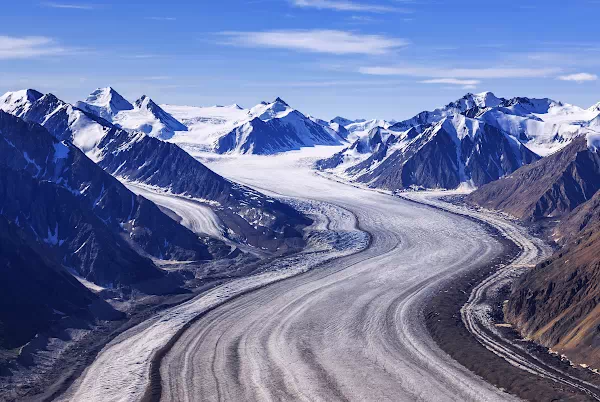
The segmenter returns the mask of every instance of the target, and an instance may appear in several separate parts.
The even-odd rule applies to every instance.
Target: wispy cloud
[[[405,81],[392,81],[388,80],[382,81],[375,81],[371,79],[367,79],[365,80],[327,80],[305,81],[297,81],[275,82],[270,81],[256,82],[248,82],[241,85],[245,87],[272,88],[318,88],[341,87],[353,87],[366,86],[372,88],[382,86],[391,86],[405,84]]]
[[[558,68],[530,68],[508,67],[486,68],[436,68],[416,66],[399,66],[393,67],[385,66],[359,67],[359,73],[370,75],[389,76],[404,76],[419,77],[442,78],[452,77],[456,79],[487,79],[510,78],[524,78],[545,77],[554,75],[562,71]]]
[[[465,89],[473,89],[482,82],[478,80],[468,79],[444,78],[438,78],[436,79],[431,79],[427,80],[419,81],[419,83],[428,84],[441,84],[459,86]]]
[[[174,21],[177,19],[174,17],[159,17],[153,16],[155,17],[148,17],[144,18],[147,20],[164,21]]]
[[[4,36],[0,36],[0,59],[22,59],[46,56],[51,56],[62,55],[74,52],[76,49],[71,49],[60,46],[54,39],[48,37],[38,36],[20,37]]]
[[[254,32],[224,32],[220,34],[228,38],[227,44],[242,46],[276,48],[341,55],[346,54],[361,54],[378,55],[387,53],[395,49],[406,46],[409,42],[403,39],[386,37],[379,35],[363,35],[345,31],[333,30],[282,30],[278,31]]]
[[[307,8],[326,9],[339,11],[364,12],[382,13],[389,12],[396,12],[407,13],[412,12],[407,9],[388,6],[376,5],[356,2],[345,0],[291,0],[292,4],[297,7]]]
[[[41,4],[47,7],[65,9],[87,10],[92,10],[96,8],[94,5],[87,4],[83,4],[61,3],[49,2],[45,2]]]
[[[148,76],[144,77],[140,77],[139,80],[144,81],[161,81],[170,80],[173,78],[170,76]]]
[[[558,79],[564,81],[571,81],[579,83],[590,81],[594,81],[598,80],[598,76],[596,74],[584,73],[578,73],[574,74],[566,75],[563,76],[559,76]]]

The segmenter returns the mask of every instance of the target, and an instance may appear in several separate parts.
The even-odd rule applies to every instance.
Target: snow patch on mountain
[[[498,107],[483,111],[476,117],[512,135],[540,156],[546,156],[560,150],[578,136],[587,134],[590,130],[590,123],[600,112],[571,105],[549,99],[532,99],[519,97],[508,100]]]
[[[112,122],[116,125],[124,129],[143,132],[152,137],[156,137],[165,140],[173,137],[176,131],[188,131],[187,127],[161,108],[151,99],[145,95],[136,100],[134,109],[120,112],[112,118]]]

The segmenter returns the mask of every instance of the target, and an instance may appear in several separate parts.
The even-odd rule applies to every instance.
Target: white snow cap
[[[8,92],[0,97],[0,110],[5,111],[5,112],[18,115],[25,112],[30,107],[32,103],[36,101],[43,96],[43,94],[33,89],[25,89],[17,91]]]
[[[77,102],[75,106],[84,110],[89,111],[109,120],[121,111],[130,110],[134,109],[133,105],[111,87],[107,87],[103,88],[98,88],[89,95],[84,102]]]
[[[589,149],[597,153],[600,149],[600,133],[588,133],[586,137],[587,137],[587,145]]]
[[[600,101],[589,108],[588,111],[595,112],[600,112]]]
[[[149,108],[150,105],[154,104],[153,100],[152,102],[152,99],[145,95],[142,95],[140,98],[135,101],[135,106],[141,109],[145,109]]]
[[[478,107],[496,107],[500,105],[503,101],[503,99],[499,98],[493,93],[489,91],[485,91],[487,92],[482,92],[474,95],[473,98]]]

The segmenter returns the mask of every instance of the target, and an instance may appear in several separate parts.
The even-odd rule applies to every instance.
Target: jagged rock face
[[[368,161],[380,161],[385,158],[389,148],[384,146],[389,145],[398,141],[398,133],[396,133],[378,126],[371,129],[367,135],[356,140],[348,147],[328,158],[317,161],[315,165],[317,169],[334,169],[358,156],[372,154]],[[414,128],[405,134],[406,137],[413,138],[418,129]],[[355,170],[358,171],[363,168],[368,168],[372,163],[368,163]],[[348,171],[353,172],[352,167]]]
[[[59,265],[54,263],[36,244],[30,242],[17,224],[9,222],[5,217],[0,215],[0,304],[4,308],[0,310],[0,348],[12,349],[19,347],[27,343],[38,333],[45,330],[69,316],[75,315],[90,320],[97,316],[106,319],[119,317],[118,313],[82,285]]]
[[[393,190],[407,188],[411,186],[421,186],[431,188],[456,188],[460,183],[456,145],[450,136],[442,135],[425,135],[409,145],[405,150],[393,151],[390,156],[384,159],[382,157],[383,152],[377,153],[362,163],[349,169],[350,174],[356,174],[367,169],[379,160],[383,160],[377,167],[358,177],[357,181],[370,184],[375,187]]]
[[[32,239],[46,243],[59,259],[91,281],[99,284],[116,286],[133,283],[162,275],[150,260],[139,255],[132,247],[140,248],[149,255],[158,258],[189,260],[211,259],[206,245],[194,234],[171,219],[150,202],[133,194],[119,182],[86,157],[80,150],[67,142],[58,142],[41,126],[25,122],[11,115],[0,112],[0,150],[4,157],[0,163],[4,174],[0,180],[0,200],[3,215],[23,226]]]
[[[600,309],[598,305],[600,298],[600,188],[600,153],[589,147],[585,135],[575,139],[564,149],[535,163],[518,170],[508,177],[482,187],[467,197],[468,202],[495,209],[499,209],[525,220],[534,220],[549,216],[562,218],[554,233],[554,238],[562,247],[552,257],[524,275],[513,287],[505,312],[506,320],[516,326],[523,335],[568,356],[574,362],[600,366],[600,355],[596,346],[600,341]]]
[[[561,244],[565,244],[576,239],[582,231],[586,230],[590,227],[600,222],[600,191],[597,191],[591,199],[578,206],[569,214],[561,219],[560,224],[554,229],[554,239]]]
[[[213,172],[177,146],[139,133],[132,133],[114,128],[107,133],[98,146],[101,152],[98,164],[107,171],[115,176],[127,178],[128,180],[168,189],[177,194],[183,194],[199,198],[225,203],[230,197],[232,183]]]
[[[600,367],[600,350],[597,346],[600,342],[600,221],[595,217],[582,231],[573,233],[566,245],[548,260],[540,264],[534,269],[526,274],[515,284],[510,298],[505,310],[506,320],[516,326],[522,334],[562,354],[566,354],[575,363],[586,364],[596,367]],[[599,211],[595,210],[594,216],[598,217]],[[597,207],[599,197],[594,202]]]
[[[462,182],[478,186],[488,183],[516,170],[523,165],[539,159],[535,154],[506,134],[496,128],[462,116],[455,116],[430,126],[421,133],[416,127],[400,134],[390,134],[389,138],[384,140],[374,135],[364,145],[372,154],[365,160],[348,168],[345,172],[357,180],[375,187],[395,190],[412,187],[441,188],[457,188]],[[336,161],[325,162],[333,165]]]
[[[579,205],[591,198],[600,187],[600,154],[588,148],[586,138],[582,136],[575,139],[564,149],[533,164],[520,169],[508,177],[482,187],[467,197],[467,201],[491,209],[500,209],[520,219],[535,219],[548,216],[560,216],[571,211]]]

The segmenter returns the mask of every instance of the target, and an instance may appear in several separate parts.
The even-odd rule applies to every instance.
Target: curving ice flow
[[[276,260],[273,270],[254,277],[236,280],[162,313],[147,322],[124,333],[101,351],[95,361],[64,396],[63,400],[137,401],[144,395],[167,401],[258,401],[281,400],[319,401],[323,400],[376,401],[418,400],[427,401],[446,401],[515,400],[511,396],[492,386],[464,368],[439,349],[426,330],[422,308],[427,297],[444,289],[445,282],[458,272],[485,264],[502,252],[502,246],[479,225],[459,216],[380,193],[336,182],[315,174],[311,169],[311,163],[319,152],[332,153],[331,149],[316,148],[272,157],[249,156],[217,159],[209,166],[224,176],[271,193],[294,198],[307,211],[319,216],[313,228],[312,253]],[[158,375],[150,376],[150,363],[160,349],[167,352],[158,362]],[[369,243],[357,228],[369,233]],[[174,338],[168,349],[163,348]]]
[[[324,400],[381,401],[414,400],[435,401],[512,400],[511,396],[491,386],[459,365],[437,347],[426,330],[421,309],[425,298],[435,292],[443,291],[443,282],[459,271],[486,263],[503,251],[501,246],[478,225],[466,219],[383,194],[335,182],[314,174],[305,156],[323,151],[318,148],[274,157],[247,157],[220,160],[210,165],[215,171],[244,184],[290,197],[315,200],[342,207],[356,215],[361,228],[371,234],[371,246],[360,253],[336,259],[319,268],[241,296],[212,310],[188,328],[163,358],[160,367],[161,401],[236,400],[258,401],[281,400],[319,401]]]
[[[166,193],[153,190],[147,186],[136,183],[128,182],[124,182],[127,188],[134,193],[143,196],[156,204],[172,211],[178,215],[181,219],[181,224],[197,234],[202,235],[207,235],[220,240],[226,240],[226,229],[220,220],[210,207],[204,205],[197,201]]]

